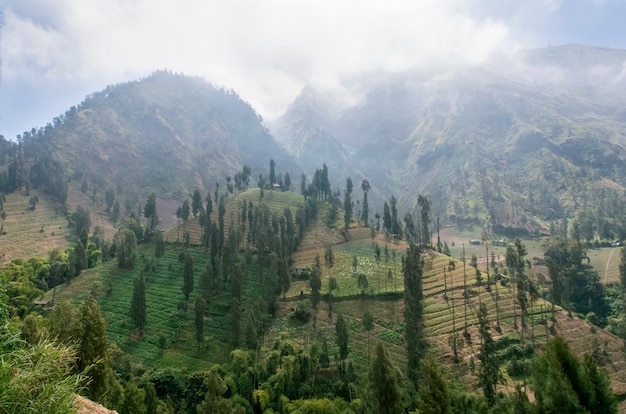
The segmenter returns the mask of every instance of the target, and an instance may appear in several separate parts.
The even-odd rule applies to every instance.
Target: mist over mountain
[[[232,176],[246,164],[252,169],[253,177],[268,170],[270,158],[275,160],[277,171],[291,172],[295,177],[299,170],[288,155],[273,139],[254,110],[233,91],[215,88],[202,79],[162,72],[157,72],[149,77],[138,81],[111,86],[100,92],[93,93],[81,104],[68,110],[65,115],[54,120],[54,126],[47,126],[44,140],[53,156],[63,161],[69,176],[85,178],[103,186],[113,186],[124,192],[138,193],[141,197],[153,192],[160,197],[182,200],[197,188],[205,192],[214,190],[216,182],[223,185],[227,176]]]
[[[618,207],[626,201],[626,144],[625,129],[626,51],[571,45],[544,49],[522,51],[484,67],[457,68],[444,73],[407,72],[393,76],[372,75],[352,81],[362,87],[361,101],[355,105],[343,107],[323,93],[308,87],[273,126],[273,134],[305,168],[309,169],[323,161],[336,168],[338,176],[349,175],[357,182],[367,176],[379,201],[394,194],[403,208],[409,210],[415,205],[418,193],[431,198],[434,213],[452,222],[484,222],[488,216],[494,225],[523,228],[533,231],[548,231],[550,224],[563,219],[594,220],[597,231],[611,235],[612,218],[623,214]]]

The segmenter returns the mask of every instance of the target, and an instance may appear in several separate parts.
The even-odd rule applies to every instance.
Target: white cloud
[[[37,0],[16,0],[5,7],[6,25],[4,36],[4,75],[7,82],[20,78],[39,79],[102,83],[116,82],[147,74],[156,69],[165,68],[201,76],[214,83],[234,88],[245,98],[249,99],[261,113],[276,115],[306,83],[337,85],[342,77],[364,71],[380,70],[393,71],[424,65],[457,63],[462,61],[479,62],[506,40],[506,28],[500,23],[490,20],[477,21],[455,12],[455,1],[397,1],[379,2],[311,0],[228,1],[108,0],[97,1],[59,0],[52,2]]]
[[[448,67],[467,63],[476,65],[485,61],[495,52],[513,43],[511,27],[555,13],[563,3],[557,0],[530,0],[526,3],[452,0],[390,0],[386,1],[330,0],[236,0],[232,1],[160,0],[4,0],[2,7],[6,20],[2,41],[3,63],[3,82],[61,83],[92,87],[81,94],[102,88],[107,84],[134,79],[163,68],[203,77],[214,84],[234,89],[264,116],[273,117],[280,113],[305,84],[311,83],[325,88],[342,87],[341,80],[358,73],[380,71],[392,72],[414,67]]]

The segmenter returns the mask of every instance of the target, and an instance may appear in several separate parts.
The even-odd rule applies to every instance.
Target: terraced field
[[[183,311],[182,278],[182,263],[178,262],[179,249],[177,245],[168,244],[165,255],[154,271],[143,267],[140,259],[134,269],[121,270],[113,260],[93,269],[88,270],[71,284],[57,289],[55,301],[69,300],[77,304],[83,301],[90,292],[95,292],[107,324],[107,331],[110,339],[137,360],[149,366],[192,367],[196,369],[207,369],[216,363],[225,363],[229,359],[231,334],[230,309],[230,285],[222,286],[211,299],[210,308],[205,312],[204,343],[199,349],[195,338],[194,307],[200,276],[206,264],[206,256],[200,248],[189,248],[194,261],[194,282],[195,290],[190,296],[187,312]],[[143,336],[138,337],[133,331],[130,309],[134,276],[143,270],[146,281],[146,298],[148,322]],[[256,301],[263,287],[256,276],[254,263],[249,269],[249,275],[245,277],[242,298],[243,312]],[[144,256],[150,263],[153,259],[154,246],[142,245],[138,256]],[[48,292],[45,299],[51,299],[53,292]]]
[[[0,222],[5,233],[0,235],[0,266],[16,258],[47,257],[49,251],[56,249],[62,250],[66,248],[72,236],[72,229],[68,228],[68,221],[57,208],[55,204],[42,193],[36,190],[31,190],[30,195],[37,195],[39,202],[33,211],[30,206],[29,201],[30,196],[15,193],[7,194],[4,206],[6,218],[3,222],[0,217]]]
[[[404,317],[402,259],[407,247],[406,243],[371,232],[369,228],[352,226],[346,234],[338,230],[340,223],[329,227],[327,222],[329,208],[322,204],[316,222],[310,226],[300,248],[294,256],[294,267],[314,265],[316,255],[320,256],[322,264],[322,301],[318,308],[316,330],[311,321],[302,324],[291,317],[299,301],[310,307],[308,281],[294,279],[285,297],[279,300],[280,307],[269,332],[264,339],[265,346],[270,346],[277,338],[289,339],[305,345],[327,338],[332,360],[337,351],[335,340],[336,314],[341,313],[348,323],[350,355],[359,378],[364,378],[369,365],[370,352],[378,340],[386,343],[395,366],[406,370],[406,345],[404,335]],[[502,347],[500,352],[509,352],[515,345],[534,344],[538,350],[555,334],[566,336],[577,353],[593,352],[609,373],[614,391],[626,394],[626,364],[619,339],[557,308],[552,314],[552,305],[540,298],[530,303],[526,325],[522,330],[519,306],[513,299],[516,293],[506,279],[495,285],[477,284],[474,269],[461,261],[435,252],[423,254],[424,268],[423,280],[425,327],[431,353],[470,389],[475,388],[476,378],[471,368],[480,348],[477,315],[480,304],[486,304],[492,334]],[[228,286],[222,287],[221,292],[213,297],[205,321],[205,343],[199,350],[195,340],[193,317],[194,292],[187,312],[181,310],[182,265],[178,261],[179,245],[168,243],[165,255],[156,270],[146,270],[148,313],[148,325],[142,338],[132,334],[129,312],[133,276],[143,267],[140,263],[135,271],[121,271],[111,262],[89,271],[58,292],[58,298],[83,299],[89,290],[97,292],[104,313],[110,325],[109,337],[134,357],[150,366],[188,366],[200,369],[228,360],[230,333],[230,295]],[[259,283],[253,261],[244,284],[243,308],[248,308],[264,287]],[[237,216],[243,201],[259,196],[257,188],[230,199],[225,221],[238,225]],[[294,212],[300,196],[296,194],[273,193],[271,208],[281,212],[287,204]],[[192,248],[196,285],[206,261],[202,248]],[[333,314],[329,316],[327,296],[329,269],[339,286],[333,293]],[[324,250],[329,244],[333,250],[335,259],[331,270],[324,266]],[[364,329],[362,321],[365,310],[374,316],[374,327],[370,332]],[[356,282],[358,273],[366,274],[369,286],[362,292]],[[150,261],[153,255],[153,246],[141,246],[141,253]],[[521,379],[510,379],[501,390],[509,392]],[[198,222],[191,219],[185,226],[191,230]],[[456,337],[458,359],[454,358],[453,342]],[[381,252],[379,261],[375,255],[376,244]],[[199,237],[199,233],[192,233],[192,238]]]

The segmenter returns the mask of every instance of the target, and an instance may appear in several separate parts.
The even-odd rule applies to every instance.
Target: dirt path
[[[608,259],[605,265],[605,271],[604,276],[602,282],[604,284],[606,284],[608,276],[609,265],[611,261],[613,254],[617,249],[613,249],[610,254]]]

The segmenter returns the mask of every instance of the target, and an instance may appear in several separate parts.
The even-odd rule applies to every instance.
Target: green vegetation
[[[380,188],[416,190],[415,179],[399,185],[372,183],[360,176],[363,199],[358,200],[348,173],[344,190],[334,192],[326,163],[310,179],[302,175],[300,194],[290,191],[291,177],[285,168],[300,172],[272,142],[252,110],[231,91],[216,90],[201,81],[160,72],[145,80],[113,87],[90,97],[48,128],[30,131],[15,145],[0,140],[0,242],[8,241],[14,232],[39,233],[38,243],[69,227],[41,258],[15,259],[23,246],[8,250],[0,275],[0,326],[7,324],[23,338],[15,347],[2,345],[2,362],[8,361],[3,385],[23,370],[30,351],[68,359],[48,379],[66,392],[80,392],[122,412],[400,412],[441,408],[441,412],[509,412],[519,408],[550,411],[552,394],[571,403],[572,409],[616,411],[609,384],[621,386],[616,374],[608,381],[598,366],[612,374],[625,370],[621,344],[600,328],[605,326],[624,338],[623,286],[603,286],[603,278],[619,279],[617,255],[599,258],[606,268],[600,275],[587,259],[588,246],[599,246],[622,232],[620,180],[595,164],[582,169],[543,152],[516,156],[507,170],[490,173],[499,156],[485,157],[480,148],[432,146],[434,152],[412,160],[405,177],[429,170],[418,177],[441,186],[432,200],[414,190],[379,201],[383,211],[373,214]],[[594,154],[595,149],[569,138],[550,143],[567,159],[575,156],[579,144]],[[455,242],[434,224],[434,212],[463,232]],[[546,243],[514,236],[542,232],[556,236]],[[416,150],[408,139],[395,150],[415,157]],[[517,138],[502,134],[511,144],[525,144],[528,131],[522,130]],[[558,189],[540,172],[562,178],[566,188]],[[191,110],[182,98],[192,90],[211,96],[190,98]],[[435,161],[441,151],[449,156],[445,172]],[[573,350],[551,338],[560,334],[569,337]],[[179,105],[194,113],[194,120],[181,118]],[[41,227],[27,228],[26,222],[42,219]],[[175,198],[164,212],[161,197]],[[77,354],[61,355],[71,343]],[[561,392],[541,393],[565,384]],[[210,132],[210,145],[199,138]],[[224,156],[234,150],[247,156]],[[140,115],[132,107],[137,104],[145,109]],[[537,399],[526,397],[530,386]],[[275,151],[260,163],[257,157]],[[544,376],[533,377],[535,366]],[[520,172],[531,165],[527,178]],[[141,131],[129,127],[139,122]]]

